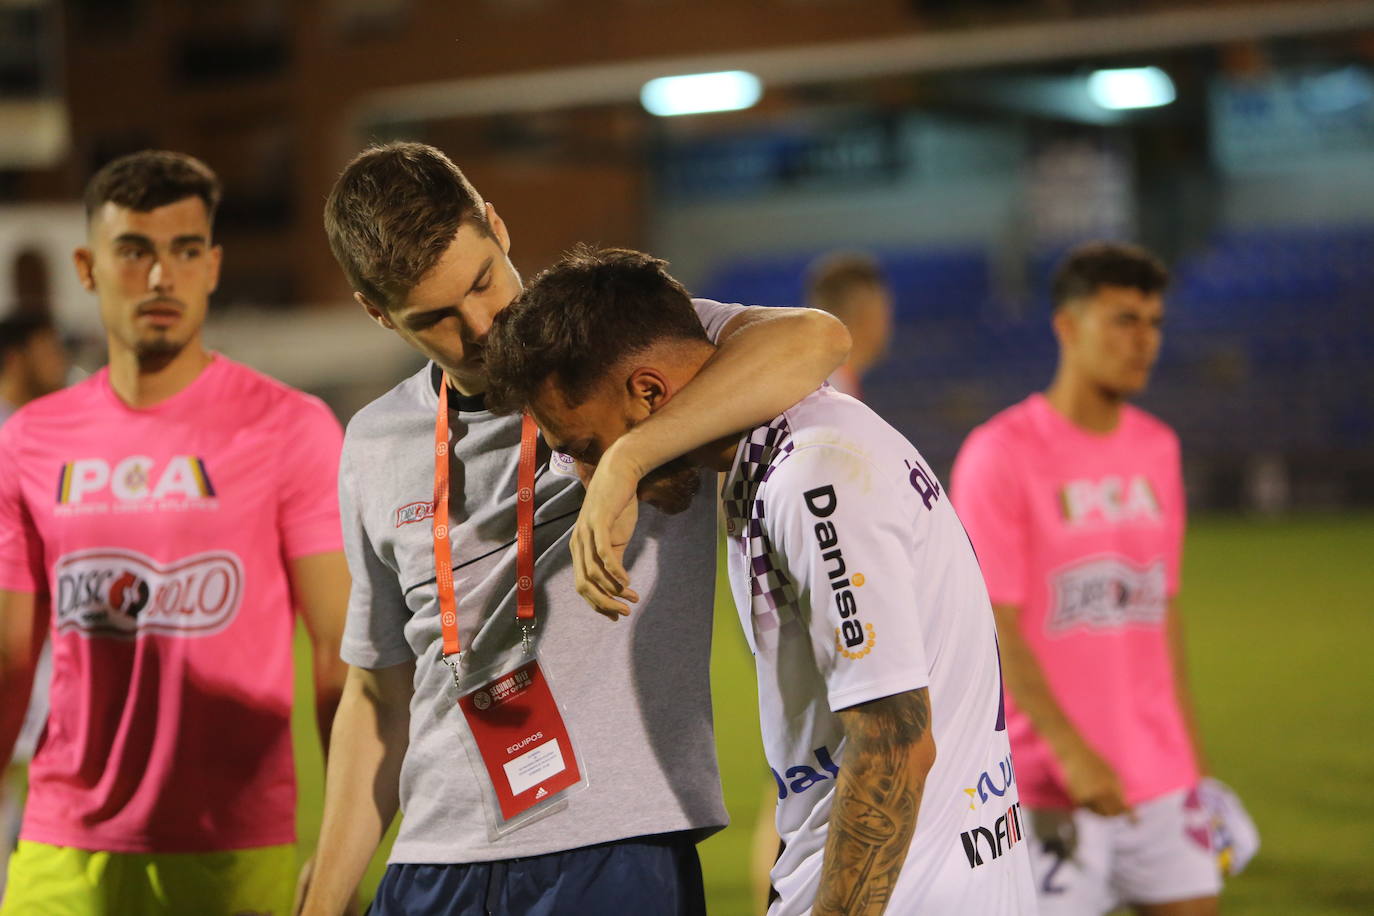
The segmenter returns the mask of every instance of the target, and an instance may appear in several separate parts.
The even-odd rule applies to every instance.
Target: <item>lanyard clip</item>
[[[532,623],[523,622],[520,624],[521,630],[521,638],[523,650],[526,656],[532,655],[532,643],[531,636],[534,626]]]
[[[459,667],[456,661],[448,655],[440,653],[440,661],[450,669],[455,689],[461,691],[461,681]]]

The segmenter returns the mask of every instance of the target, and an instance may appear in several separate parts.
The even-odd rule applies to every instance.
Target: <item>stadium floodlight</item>
[[[1148,67],[1101,70],[1093,72],[1088,79],[1088,90],[1093,101],[1103,109],[1115,110],[1158,107],[1172,103],[1176,97],[1174,84],[1166,73],[1157,67]]]
[[[640,94],[641,103],[647,111],[658,116],[670,116],[746,109],[757,103],[762,91],[761,82],[755,75],[744,71],[725,71],[687,75],[662,77],[645,82]]]

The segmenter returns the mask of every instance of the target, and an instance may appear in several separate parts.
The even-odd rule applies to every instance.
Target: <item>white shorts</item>
[[[1220,867],[1211,847],[1210,817],[1194,789],[1184,789],[1138,805],[1134,824],[1127,816],[1103,817],[1081,808],[1072,812],[1026,809],[1032,838],[1028,845],[1041,916],[1101,916],[1123,905],[1154,904],[1217,896],[1222,886]]]

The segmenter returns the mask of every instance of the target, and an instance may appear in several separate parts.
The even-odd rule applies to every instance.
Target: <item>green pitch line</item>
[[[1259,857],[1226,891],[1224,910],[1249,916],[1329,916],[1370,912],[1374,902],[1374,870],[1369,867],[1374,808],[1374,674],[1374,515],[1259,521],[1236,518],[1198,518],[1190,526],[1185,561],[1183,595],[1199,714],[1213,771],[1239,791],[1261,828],[1264,845]],[[759,745],[753,667],[724,581],[723,562],[718,586],[712,672],[719,759],[732,825],[700,846],[712,914],[727,916],[755,912],[748,876],[752,825],[770,778]],[[300,831],[303,856],[314,846],[321,808],[321,767],[310,704],[298,702],[295,722],[301,787]],[[298,696],[308,696],[308,656],[298,640]],[[385,855],[379,852],[364,888],[370,892],[380,876]]]

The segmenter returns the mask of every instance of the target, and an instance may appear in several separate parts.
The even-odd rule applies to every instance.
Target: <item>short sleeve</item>
[[[995,604],[1022,606],[1028,598],[1026,580],[1028,564],[1028,521],[1024,494],[1020,488],[1013,462],[1013,451],[1000,447],[995,437],[985,428],[978,428],[970,435],[957,455],[951,474],[951,500],[975,550],[991,600]]]
[[[693,299],[692,303],[703,326],[712,343],[719,344],[724,327],[731,319],[747,310],[746,306],[735,304],[727,304],[705,299]]]
[[[39,592],[42,581],[42,550],[37,530],[23,500],[19,459],[16,452],[18,421],[12,420],[0,432],[0,590],[28,593]]]
[[[358,485],[346,443],[339,474],[339,502],[344,549],[351,578],[350,595],[340,655],[347,664],[369,669],[389,667],[413,660],[414,654],[405,639],[405,627],[410,617],[396,572],[382,560],[367,532],[362,513]]]
[[[817,666],[826,686],[829,706],[833,712],[872,700],[927,686],[930,680],[920,614],[929,612],[918,592],[915,569],[916,526],[925,523],[913,510],[912,501],[890,491],[868,458],[843,448],[822,445],[799,448],[777,467],[764,488],[764,525],[801,598],[799,605]]]
[[[289,559],[341,549],[337,480],[342,439],[341,427],[330,410],[318,399],[304,397],[293,405],[293,413],[285,425],[280,466],[283,474],[279,498],[279,523],[284,555]]]

